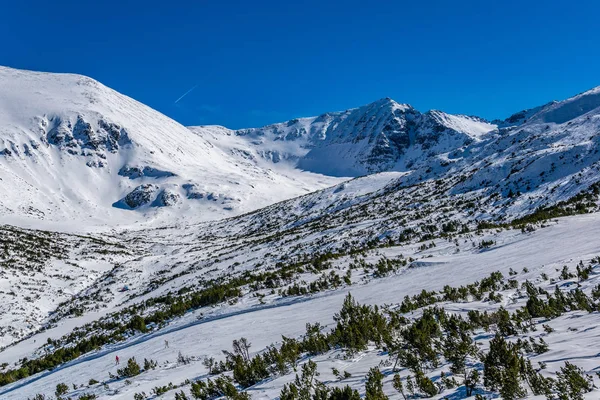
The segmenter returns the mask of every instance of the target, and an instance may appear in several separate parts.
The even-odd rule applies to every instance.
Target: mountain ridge
[[[284,174],[261,168],[254,163],[232,158],[180,124],[158,112],[91,79],[80,75],[39,73],[2,68],[0,72],[0,178],[7,194],[0,202],[4,214],[36,219],[87,221],[94,224],[135,223],[141,216],[148,220],[178,218],[191,211],[201,219],[213,219],[248,211],[270,203],[274,199],[284,199],[323,187],[336,180],[325,177],[288,171]],[[265,190],[274,183],[280,185],[281,192],[266,195]],[[170,198],[168,202],[154,200],[159,198]]]
[[[22,77],[4,80],[0,69],[0,149],[0,185],[6,198],[0,198],[0,217],[14,216],[17,222],[0,226],[0,356],[0,397],[15,400],[62,390],[69,396],[97,395],[101,398],[185,398],[211,374],[230,383],[233,390],[274,399],[294,377],[293,365],[306,365],[308,351],[298,349],[286,368],[273,368],[267,357],[289,344],[322,338],[339,325],[339,306],[358,310],[381,305],[381,322],[406,320],[393,334],[401,335],[429,312],[462,317],[476,325],[472,315],[489,315],[492,320],[468,329],[462,337],[475,347],[468,368],[481,369],[481,359],[500,330],[493,319],[506,314],[515,331],[500,336],[538,346],[540,353],[523,350],[523,361],[546,361],[549,368],[535,372],[553,378],[565,360],[576,360],[591,373],[597,366],[598,332],[586,328],[597,320],[600,249],[592,239],[600,232],[600,105],[596,90],[521,112],[500,123],[433,110],[423,113],[387,98],[353,109],[238,132],[220,126],[186,127],[97,84],[62,76],[11,72]],[[314,357],[329,387],[342,378],[360,392],[368,369],[374,366],[384,371],[386,393],[391,393],[391,377],[410,372],[401,359],[399,371],[391,367],[395,361],[374,336],[352,354],[345,343],[325,344]],[[220,350],[243,342],[252,341],[252,358],[267,364],[262,375],[252,383],[239,374],[248,364],[228,365],[232,353]],[[458,377],[442,348],[435,347],[435,365],[425,371],[428,380],[442,383]],[[27,202],[56,209],[38,217],[47,230],[25,229],[18,207]],[[464,398],[464,381],[434,388],[437,397]],[[571,302],[549,317],[528,306],[549,304],[551,296]],[[115,364],[115,356],[147,361],[132,376]],[[475,383],[477,392],[496,396],[496,388]],[[71,233],[59,233],[60,217],[73,224]],[[96,228],[86,214],[106,219],[103,229]],[[347,173],[345,178],[317,175],[315,171]],[[340,368],[351,368],[354,379],[339,375]],[[350,293],[367,307],[351,305]]]

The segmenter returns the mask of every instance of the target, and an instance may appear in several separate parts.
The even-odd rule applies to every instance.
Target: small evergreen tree
[[[411,375],[408,375],[406,379],[406,387],[411,396],[414,396],[415,394],[415,385],[413,379]]]
[[[175,400],[188,400],[188,398],[186,394],[182,391],[178,392],[175,393]]]
[[[471,396],[479,383],[480,379],[480,374],[478,370],[476,369],[472,369],[465,377],[464,386],[465,384],[466,392],[467,396]]]
[[[151,359],[150,360],[146,359],[144,359],[144,371],[147,371],[155,369],[157,366],[158,365],[157,362]]]
[[[494,391],[498,390],[504,399],[509,400],[518,399],[526,394],[520,382],[521,360],[518,351],[518,346],[508,342],[498,333],[490,342],[490,347],[489,351],[484,358],[484,385]]]
[[[280,394],[280,400],[311,400],[313,391],[318,388],[318,382],[315,378],[319,375],[316,363],[310,360],[302,366],[301,375],[296,374],[295,381],[284,386]],[[322,395],[323,393],[323,388],[319,388]]]
[[[367,380],[365,386],[366,391],[365,400],[387,400],[388,398],[383,391],[383,375],[378,368],[374,367],[369,370],[367,376]]]
[[[342,388],[336,387],[332,388],[329,392],[327,400],[360,400],[360,394],[355,390],[347,385]]]
[[[393,378],[393,385],[394,389],[400,393],[404,400],[407,400],[407,398],[404,392],[404,389],[400,375],[396,374],[395,374]]]
[[[203,365],[208,369],[209,375],[212,375],[216,369],[217,363],[214,357],[208,357],[203,360]]]
[[[429,397],[433,397],[439,393],[438,387],[434,384],[432,380],[421,372],[419,371],[415,376],[416,383],[422,393]]]
[[[585,375],[582,369],[568,362],[565,362],[565,366],[560,368],[562,369],[557,374],[556,388],[558,392],[558,396],[560,400],[584,400],[584,394],[592,391],[594,387],[592,378]]]
[[[130,378],[140,374],[141,369],[138,363],[136,362],[135,357],[131,357],[133,358],[129,358],[126,367],[117,370],[117,373],[119,377],[124,378]]]
[[[69,386],[64,383],[58,383],[56,387],[55,394],[57,398],[61,397],[69,391]]]

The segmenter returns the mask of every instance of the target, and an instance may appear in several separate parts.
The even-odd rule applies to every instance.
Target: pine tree
[[[497,317],[497,322],[498,332],[503,336],[509,336],[514,335],[517,333],[515,328],[511,320],[510,314],[507,310],[500,306],[500,309],[495,313]]]
[[[319,382],[315,378],[319,375],[316,363],[310,360],[302,366],[301,373],[299,376],[297,373],[295,379],[292,383],[285,385],[280,393],[280,400],[312,400],[312,395],[313,391],[320,392],[317,394],[322,396],[324,394],[323,389],[318,386]]]
[[[568,362],[565,362],[565,366],[560,368],[562,369],[557,374],[557,379],[556,386],[558,393],[559,400],[584,400],[584,394],[592,391],[594,387],[592,378],[585,375],[582,369]]]
[[[117,373],[119,377],[130,378],[140,374],[141,370],[141,369],[138,363],[136,362],[135,357],[131,357],[133,358],[129,358],[127,364],[125,368],[119,369],[118,368]]]
[[[402,396],[404,400],[407,400],[407,398],[404,392],[404,389],[400,375],[396,374],[393,378],[393,386]]]
[[[369,370],[369,372],[367,375],[367,380],[365,386],[366,392],[365,396],[365,400],[387,400],[388,398],[383,391],[383,375],[378,368],[374,367]]]
[[[216,366],[217,363],[214,357],[208,357],[203,360],[203,365],[208,369],[209,375],[212,375],[214,373]]]
[[[552,397],[552,388],[554,383],[552,379],[543,377],[532,365],[530,360],[523,358],[521,360],[521,373],[524,377],[532,391],[533,395],[545,395],[548,397]]]
[[[175,400],[188,400],[188,398],[186,394],[182,391],[175,393]]]
[[[465,377],[464,386],[465,384],[466,392],[467,396],[471,396],[473,392],[476,388],[479,383],[480,379],[480,374],[478,370],[474,369],[468,373]]]
[[[490,349],[484,358],[484,385],[492,390],[498,390],[504,399],[509,400],[520,398],[526,394],[520,382],[521,360],[518,351],[518,346],[507,342],[499,333],[490,342]]]
[[[411,396],[414,396],[415,394],[415,385],[413,379],[411,375],[408,375],[406,379],[406,387]]]
[[[358,391],[352,389],[350,386],[346,385],[346,386],[342,388],[336,387],[332,388],[328,396],[328,400],[360,400],[360,396]]]
[[[420,370],[415,376],[415,379],[420,390],[422,392],[428,397],[432,397],[439,393],[439,389],[438,388],[429,377],[425,376]]]
[[[55,392],[56,397],[59,398],[65,394],[69,391],[69,387],[64,383],[60,383],[58,384],[57,384]]]

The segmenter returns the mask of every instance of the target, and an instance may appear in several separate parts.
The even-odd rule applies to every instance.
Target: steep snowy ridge
[[[549,103],[529,119],[533,122],[542,122],[560,124],[564,123],[581,116],[600,107],[600,86],[592,89],[570,98],[562,101]]]
[[[130,223],[139,219],[138,211],[146,214],[148,219],[168,220],[192,212],[196,219],[205,220],[234,215],[329,185],[336,180],[310,174],[278,174],[272,170],[265,170],[249,160],[241,163],[173,120],[126,96],[120,94],[89,78],[68,74],[51,74],[16,70],[2,67],[0,72],[0,179],[5,194],[0,201],[3,216],[15,221],[22,216],[55,221],[87,221],[93,224],[116,224]],[[268,188],[278,184],[278,192],[268,193]]]
[[[335,176],[357,176],[394,169],[408,170],[417,165],[427,164],[432,156],[445,153],[465,146],[497,130],[497,126],[479,118],[447,114],[440,111],[432,111],[422,114],[407,104],[400,104],[387,97],[361,107],[340,112],[325,113],[317,117],[302,118],[258,128],[224,132],[220,127],[191,127],[193,131],[226,151],[235,152],[243,148],[273,163],[284,162],[300,169]],[[227,136],[213,134],[215,129]]]

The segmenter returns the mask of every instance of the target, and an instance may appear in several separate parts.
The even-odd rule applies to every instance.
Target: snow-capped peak
[[[3,195],[0,199],[0,208],[4,221],[23,216],[67,223],[85,220],[94,224],[121,224],[136,221],[143,212],[149,220],[161,215],[166,219],[182,215],[202,220],[234,215],[267,205],[275,199],[281,200],[323,187],[337,180],[308,174],[292,176],[264,169],[251,160],[242,160],[224,152],[177,122],[154,110],[89,78],[80,75],[32,72],[2,67],[0,71],[0,183]],[[270,193],[267,189],[275,183],[279,184],[277,193]]]
[[[600,107],[600,86],[599,86],[562,101],[554,102],[548,104],[531,117],[530,121],[561,124],[567,122],[583,115]]]

